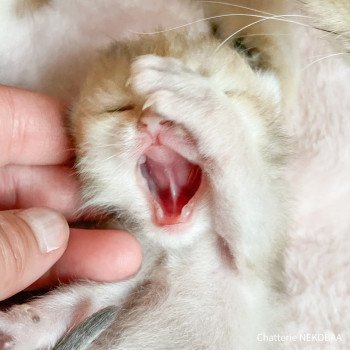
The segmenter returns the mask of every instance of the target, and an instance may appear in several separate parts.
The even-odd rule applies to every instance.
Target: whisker
[[[306,66],[301,70],[302,72],[309,68],[311,66],[323,60],[333,57],[344,55],[348,55],[350,54],[346,52],[344,53],[336,53],[324,56],[316,60],[311,62],[311,63]]]
[[[327,56],[328,55],[332,53],[329,52],[325,52],[317,54],[311,56],[311,55],[306,58],[312,59],[315,59]]]
[[[338,33],[330,31],[315,27],[315,29],[325,32],[326,34],[323,35],[319,38],[323,39],[328,37],[329,36],[334,35],[338,35]]]
[[[217,1],[203,0],[199,0],[195,2],[204,3],[217,4],[222,5],[239,8],[242,9],[249,10],[258,13],[268,15],[277,15],[275,14],[263,11],[248,7],[225,2]]]
[[[250,34],[240,35],[241,38],[249,37],[260,36],[268,37],[269,36],[273,37],[282,36],[293,36],[296,34],[292,33],[252,33]],[[318,39],[322,39],[324,37],[317,36]],[[260,51],[262,50],[260,49],[259,49]]]
[[[289,17],[300,16],[296,15],[279,15],[271,17],[267,17],[256,15],[251,15],[251,17],[263,18],[259,20],[249,24],[241,28],[229,36],[222,42],[220,44],[217,48],[214,53],[216,52],[227,42],[242,31],[255,25],[263,22],[269,20],[273,20],[290,23],[297,24],[302,26],[314,28],[312,26],[307,24],[290,20],[285,19],[283,18],[287,16]]]
[[[203,0],[199,0],[195,2],[205,3],[216,4],[243,9],[249,10],[254,12],[271,16],[276,16],[277,14],[264,11],[253,8],[248,7],[240,5],[224,2],[219,1]],[[316,19],[316,17],[303,15],[297,15],[297,16],[305,18]]]
[[[344,38],[345,40],[349,40],[349,32],[344,32],[346,33],[339,34],[334,38],[337,39],[341,39],[339,38],[343,39]]]
[[[159,34],[179,29],[184,28],[188,26],[206,21],[214,19],[229,17],[244,17],[262,18],[265,20],[271,19],[275,19],[281,21],[297,24],[308,27],[312,27],[313,28],[312,26],[301,22],[284,20],[283,17],[290,17],[309,18],[309,16],[297,15],[292,15],[294,14],[288,15],[278,15],[270,17],[263,16],[259,15],[249,14],[238,13],[240,14],[233,13],[229,13],[231,14],[227,14],[212,16],[196,20],[188,23],[163,30],[150,32],[144,32],[130,31],[131,33],[141,35],[152,35]],[[258,20],[258,22],[255,22],[251,25],[253,25],[259,22]]]
[[[239,36],[243,38],[243,37],[260,36],[291,36],[295,34],[281,33],[273,33],[275,34],[267,33],[253,33],[249,34]]]
[[[339,33],[332,31],[327,30],[320,28],[315,27],[315,29],[325,32],[327,33],[322,36],[319,38],[324,39],[330,36],[335,36],[335,39],[338,39],[343,38],[347,40],[349,39],[349,37],[350,31],[346,31],[342,33]]]

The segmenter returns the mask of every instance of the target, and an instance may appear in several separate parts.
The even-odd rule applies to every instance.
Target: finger
[[[71,146],[65,132],[64,123],[65,108],[62,103],[50,97],[31,92],[10,87],[0,86],[0,128],[1,132],[0,145],[0,166],[13,163],[18,164],[35,164],[39,165],[54,164],[59,164],[66,161],[72,156]]]
[[[55,285],[59,281],[65,282],[80,279],[87,279],[99,282],[112,282],[122,280],[133,275],[139,270],[142,260],[142,253],[140,245],[135,238],[125,231],[97,230],[91,230],[71,229],[68,247],[60,260],[54,265],[52,269],[30,287],[30,289],[35,289]]]
[[[63,216],[51,210],[43,208],[34,208],[23,211],[13,212],[0,212],[0,301],[22,290],[43,275],[60,257],[64,252],[68,239],[69,231],[67,223]]]
[[[52,208],[62,213],[69,220],[73,220],[80,205],[79,186],[71,168],[63,166],[19,166],[13,165],[0,168],[0,210],[36,207],[47,207]]]

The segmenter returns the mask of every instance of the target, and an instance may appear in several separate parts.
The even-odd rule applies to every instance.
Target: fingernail
[[[20,212],[18,214],[28,225],[32,230],[38,244],[39,248],[42,253],[47,253],[65,246],[67,242],[69,233],[69,227],[64,217],[60,214],[48,208],[31,208]]]

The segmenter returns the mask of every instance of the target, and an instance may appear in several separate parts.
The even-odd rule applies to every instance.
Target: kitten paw
[[[180,93],[183,95],[191,94],[192,97],[203,97],[203,90],[209,87],[209,83],[206,78],[188,68],[179,60],[175,58],[163,57],[152,55],[145,55],[137,58],[132,65],[130,82],[131,86],[136,93],[142,96],[148,96],[153,93],[160,90],[165,90]]]
[[[181,125],[196,139],[199,149],[203,156],[215,156],[219,149],[223,147],[225,142],[223,136],[228,134],[228,125],[233,124],[232,111],[232,107],[226,95],[220,89],[216,89],[212,82],[206,77],[189,69],[185,64],[174,58],[162,57],[151,55],[141,56],[132,64],[130,82],[131,86],[137,94],[145,98],[144,109],[149,108],[154,112],[167,120],[172,121]],[[211,140],[212,146],[208,145],[208,140]]]
[[[27,304],[13,306],[9,311],[0,313],[0,350],[34,350],[43,348],[45,335],[42,331],[42,327],[40,327],[41,318],[39,312],[34,308]]]
[[[225,95],[216,92],[211,82],[205,77],[200,74],[193,71],[187,67],[179,59],[150,55],[141,56],[135,60],[131,68],[131,73],[130,84],[134,91],[139,95],[144,97],[146,101],[144,108],[150,107],[164,117],[179,122],[189,119],[187,112],[194,112],[198,110],[195,114],[191,113],[191,117],[195,118],[196,115],[203,114],[203,109],[207,109],[208,106],[214,107],[222,104],[221,98]]]
[[[0,331],[0,350],[9,350],[14,349],[15,345],[15,343],[14,339],[10,336]]]

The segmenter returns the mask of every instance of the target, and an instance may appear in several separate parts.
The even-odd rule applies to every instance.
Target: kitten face
[[[136,226],[138,231],[146,233],[160,242],[190,242],[197,233],[202,231],[207,226],[204,185],[205,181],[200,167],[192,161],[197,155],[189,143],[184,131],[174,125],[163,124],[159,117],[148,109],[141,111],[141,105],[134,104],[135,109],[105,112],[92,122],[87,124],[84,131],[87,141],[83,140],[86,153],[81,159],[80,166],[91,182],[87,187],[89,199],[88,203],[110,207],[115,210],[120,220],[128,229],[132,229]],[[185,235],[182,239],[178,241],[178,235]]]
[[[157,114],[152,107],[152,101],[140,93],[135,92],[136,79],[143,84],[149,79],[149,86],[163,78],[148,75],[166,72],[167,68],[154,57],[155,63],[149,62],[152,69],[147,73],[135,59],[141,55],[151,53],[178,58],[169,58],[173,76],[183,76],[184,90],[192,85],[191,79],[198,76],[202,79],[210,79],[213,85],[229,94],[236,93],[245,101],[250,95],[244,96],[245,90],[257,89],[262,102],[260,107],[266,110],[263,100],[269,105],[279,96],[274,79],[270,76],[261,77],[261,86],[257,85],[256,75],[239,55],[225,49],[222,58],[218,53],[217,62],[209,64],[198,63],[195,58],[199,53],[192,47],[189,51],[193,57],[186,57],[186,41],[170,36],[170,38],[154,38],[155,48],[148,42],[145,51],[140,43],[133,46],[114,49],[105,55],[89,77],[73,116],[72,124],[77,146],[79,159],[78,168],[85,184],[85,197],[87,206],[100,206],[116,213],[125,228],[147,236],[162,245],[176,246],[191,243],[197,236],[211,228],[210,188],[207,177],[208,161],[199,148],[196,139],[179,124],[167,119],[168,115]],[[209,42],[199,43],[202,56],[212,54],[216,44]],[[245,103],[237,105],[237,110],[242,109],[242,113],[260,114],[250,106]],[[207,130],[201,137],[210,139],[212,130]],[[203,94],[199,93],[198,99],[205,100],[205,90]],[[180,107],[175,104],[170,106],[174,111]],[[236,71],[236,80],[229,76]],[[225,69],[222,68],[223,57],[226,61]],[[186,68],[182,68],[181,61],[186,62]],[[213,104],[209,108],[222,108]]]
[[[205,175],[198,163],[199,159],[195,144],[190,135],[181,127],[161,118],[149,108],[145,108],[145,99],[135,94],[130,87],[128,82],[131,68],[131,59],[127,57],[110,58],[106,56],[107,67],[103,65],[97,67],[94,76],[88,83],[87,90],[82,94],[81,102],[76,109],[73,124],[80,156],[78,167],[86,183],[85,196],[87,205],[100,206],[114,211],[123,225],[127,228],[149,236],[161,244],[180,245],[190,243],[200,233],[211,225],[208,213]],[[178,235],[184,236],[179,240]]]

